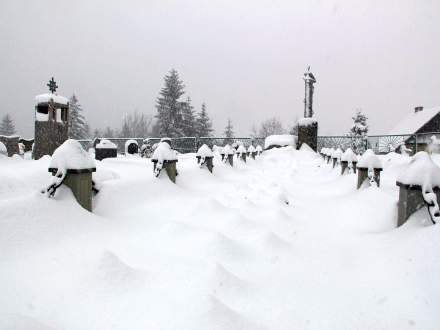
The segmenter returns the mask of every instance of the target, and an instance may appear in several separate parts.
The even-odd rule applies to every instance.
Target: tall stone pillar
[[[314,76],[310,71],[310,65],[307,71],[304,75],[303,79],[305,83],[304,113],[304,117],[298,121],[298,148],[300,148],[304,142],[311,147],[315,151],[317,151],[318,124],[317,120],[313,118],[314,113],[313,108],[313,100],[314,88],[313,84],[317,82]]]

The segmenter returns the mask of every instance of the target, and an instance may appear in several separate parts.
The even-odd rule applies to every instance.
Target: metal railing
[[[259,145],[264,146],[264,138],[258,138],[260,137],[252,138],[249,137],[245,138],[238,138],[208,137],[180,137],[176,138],[171,138],[171,147],[181,153],[185,153],[196,152],[203,144],[207,144],[211,149],[214,145],[219,146],[225,146],[226,144],[241,143],[246,147],[252,145],[256,146]],[[78,140],[86,151],[87,149],[95,147],[96,143],[99,139],[106,139],[116,144],[118,148],[118,153],[125,153],[125,145],[128,140],[134,140],[138,143],[139,147],[143,144],[144,140],[147,140],[150,145],[160,142],[161,138],[107,138],[103,137],[92,140],[90,139]]]

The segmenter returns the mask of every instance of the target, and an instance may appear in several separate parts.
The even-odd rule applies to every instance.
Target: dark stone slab
[[[310,125],[306,126],[304,126],[298,125],[298,148],[300,148],[301,147],[303,143],[305,143],[311,147],[314,151],[317,151],[317,147],[318,127],[318,123],[316,122]]]
[[[5,145],[7,150],[8,156],[9,157],[13,156],[15,154],[19,154],[19,137],[17,136],[6,136],[0,135],[0,142],[1,142]]]

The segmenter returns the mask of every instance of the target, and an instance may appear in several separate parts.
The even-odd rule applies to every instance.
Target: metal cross
[[[46,85],[48,86],[50,91],[53,93],[55,92],[58,87],[53,77],[52,77],[48,84]]]

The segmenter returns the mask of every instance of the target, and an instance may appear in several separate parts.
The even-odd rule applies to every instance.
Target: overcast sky
[[[163,76],[172,68],[177,69],[197,110],[205,101],[217,134],[221,134],[229,116],[238,135],[248,136],[252,125],[275,115],[288,127],[303,114],[304,83],[301,77],[309,64],[316,78],[314,108],[319,124],[319,135],[347,133],[355,108],[362,108],[369,118],[370,133],[386,133],[401,118],[419,104],[428,107],[440,106],[440,0],[361,1],[277,0],[178,1],[156,0],[131,1],[93,0],[64,1],[60,0],[0,0],[0,116],[8,112],[14,117],[19,134],[32,137],[34,96],[47,91],[46,83],[53,75],[59,86],[59,94],[69,97],[74,91],[83,106],[85,115],[93,128],[119,127],[123,114],[136,110],[150,114],[155,114],[155,100],[163,84]]]

